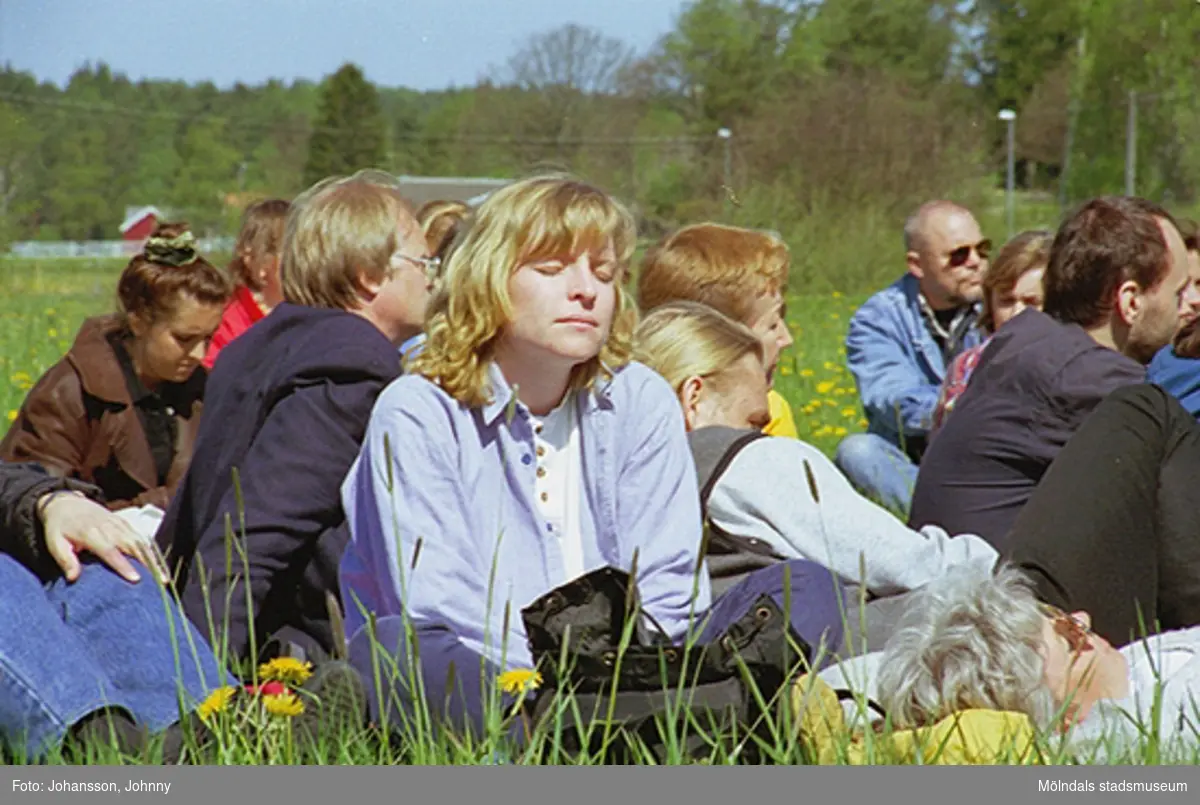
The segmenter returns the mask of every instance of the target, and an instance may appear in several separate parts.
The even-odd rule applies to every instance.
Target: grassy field
[[[318,744],[301,746],[291,726],[304,702],[265,700],[214,717],[217,741],[202,750],[189,738],[186,761],[207,763],[470,764],[495,762],[546,763],[600,762],[600,756],[568,757],[559,752],[554,734],[541,734],[520,757],[511,755],[498,727],[488,736],[473,740],[434,735],[420,722],[410,726],[406,739],[390,740],[375,731],[342,730],[318,736]],[[28,388],[67,350],[82,319],[114,308],[113,291],[120,263],[73,260],[40,263],[0,260],[0,284],[8,293],[0,304],[0,360],[9,383],[0,385],[0,407],[12,421]],[[796,342],[782,357],[776,383],[791,404],[800,436],[831,455],[840,438],[865,426],[852,379],[846,369],[843,342],[849,317],[867,294],[849,295],[833,291],[819,295],[793,294],[788,301],[788,319]],[[92,744],[81,749],[72,748],[48,758],[50,763],[159,763],[162,755],[156,747],[141,757],[122,757],[109,746]],[[765,754],[769,762],[804,763],[808,758],[790,727],[778,724]],[[698,761],[675,750],[662,762],[738,763],[740,756],[716,745],[708,757]],[[1129,762],[1162,762],[1153,739],[1126,756]],[[1044,762],[1061,762],[1066,758],[1049,743],[1038,740]],[[866,755],[878,763],[890,759],[869,749]],[[1197,762],[1197,752],[1176,761]],[[22,761],[11,756],[0,760]]]

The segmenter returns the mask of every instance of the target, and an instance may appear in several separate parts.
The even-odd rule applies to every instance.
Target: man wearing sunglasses
[[[950,201],[937,200],[922,205],[905,223],[904,234],[908,272],[889,287],[871,297],[852,318],[846,341],[848,363],[857,385],[868,424],[867,433],[850,435],[839,445],[835,463],[862,493],[896,512],[907,512],[947,365],[958,353],[983,341],[977,323],[982,292],[982,277],[991,247],[969,210]]]
[[[951,533],[977,533],[1003,553],[1015,520],[1063,446],[1104,397],[1124,386],[1145,382],[1145,365],[1175,335],[1182,311],[1190,307],[1196,293],[1189,280],[1186,246],[1170,214],[1155,204],[1138,198],[1106,197],[1087,202],[1065,220],[1055,236],[1044,276],[1044,312],[1028,308],[1003,326],[987,346],[967,388],[931,444],[921,463],[909,521],[912,528],[936,524]]]

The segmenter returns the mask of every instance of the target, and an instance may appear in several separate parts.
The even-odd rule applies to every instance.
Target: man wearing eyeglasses
[[[1189,280],[1187,250],[1171,215],[1156,204],[1138,198],[1106,197],[1089,201],[1065,219],[1054,239],[1044,277],[1044,312],[1029,308],[1002,326],[986,347],[968,385],[922,459],[909,519],[910,526],[938,525],[952,534],[977,533],[1003,553],[1016,519],[1062,448],[1104,398],[1121,387],[1145,382],[1145,365],[1177,332],[1182,311],[1189,309],[1197,293]],[[1046,533],[1047,540],[1061,535]]]
[[[983,341],[978,325],[983,276],[991,246],[968,209],[947,200],[933,200],[923,205],[905,222],[904,237],[908,270],[904,276],[869,299],[852,317],[846,341],[848,363],[857,385],[868,424],[867,433],[848,436],[839,446],[835,463],[862,493],[896,512],[907,512],[947,365],[958,353]]]
[[[207,633],[210,617],[231,654],[253,660],[279,654],[318,661],[343,649],[329,603],[338,597],[337,570],[348,537],[339,489],[360,448],[376,397],[402,371],[398,346],[419,333],[437,265],[411,209],[390,175],[367,170],[349,177],[331,177],[296,198],[286,226],[281,253],[284,303],[226,348],[208,380],[203,416],[190,469],[159,530],[158,541],[173,558],[185,614]]]

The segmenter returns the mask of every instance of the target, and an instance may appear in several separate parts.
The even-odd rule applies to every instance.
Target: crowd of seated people
[[[682,227],[648,249],[630,288],[638,232],[629,208],[601,188],[567,175],[539,175],[499,188],[475,207],[442,200],[415,209],[389,174],[371,170],[321,181],[292,200],[270,199],[248,207],[231,265],[223,272],[199,254],[186,224],[162,224],[117,279],[118,312],[85,321],[71,350],[34,385],[0,446],[0,592],[12,612],[0,660],[23,674],[0,676],[0,746],[28,757],[101,735],[134,752],[162,732],[169,752],[204,698],[257,662],[283,656],[317,666],[308,691],[331,706],[314,711],[361,726],[399,723],[426,704],[447,729],[483,730],[500,677],[535,665],[521,609],[605,566],[631,575],[646,620],[666,644],[714,641],[769,597],[819,657],[870,668],[870,691],[901,726],[917,726],[973,706],[1024,713],[1040,727],[1093,736],[1120,712],[1139,712],[1146,681],[1132,645],[1188,653],[1200,618],[1200,523],[1189,496],[1200,476],[1200,425],[1195,421],[1200,299],[1194,230],[1147,200],[1095,198],[1068,215],[1056,232],[1022,232],[990,259],[991,244],[968,209],[944,199],[924,203],[904,224],[906,275],[865,302],[850,324],[846,351],[869,425],[828,456],[799,438],[786,399],[771,386],[782,353],[793,341],[784,310],[791,256],[778,235],[711,222]],[[1169,704],[1190,696],[1185,659]]]

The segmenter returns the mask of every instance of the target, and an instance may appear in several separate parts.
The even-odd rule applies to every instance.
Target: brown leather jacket
[[[111,510],[150,504],[166,509],[190,462],[201,410],[206,371],[199,367],[183,384],[163,383],[158,392],[171,403],[176,413],[177,435],[174,458],[163,486],[159,484],[153,453],[133,402],[120,363],[107,337],[120,326],[115,316],[103,316],[85,320],[69,353],[43,375],[29,393],[17,417],[0,446],[0,461],[37,462],[51,473],[88,482],[100,488]]]

